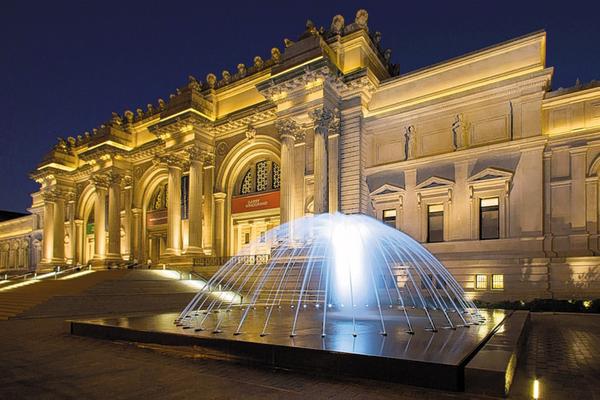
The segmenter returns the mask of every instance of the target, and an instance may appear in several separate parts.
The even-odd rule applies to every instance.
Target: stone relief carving
[[[221,142],[217,144],[216,149],[216,153],[218,156],[222,156],[226,155],[229,149],[229,147],[227,143],[225,142]]]
[[[457,114],[452,124],[452,129],[454,151],[468,146],[468,124],[465,120],[463,114]]]
[[[247,140],[251,142],[254,141],[255,137],[256,137],[257,131],[252,125],[248,125],[248,126],[245,133]]]
[[[365,9],[361,9],[357,11],[355,19],[355,23],[361,28],[364,29],[368,29],[367,22],[368,24],[368,13]]]
[[[337,34],[341,34],[343,31],[345,22],[343,16],[338,14],[339,15],[334,16],[331,25],[330,29],[332,33]]]

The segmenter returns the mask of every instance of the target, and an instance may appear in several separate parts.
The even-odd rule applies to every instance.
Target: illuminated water
[[[253,334],[288,333],[294,337],[302,327],[302,315],[310,313],[313,319],[319,317],[321,335],[325,336],[332,323],[352,324],[352,335],[357,336],[357,324],[377,314],[382,335],[387,335],[386,320],[402,318],[406,325],[406,333],[415,334],[411,320],[426,317],[428,330],[435,332],[440,327],[454,329],[480,323],[482,318],[474,304],[466,298],[462,288],[438,260],[420,244],[405,234],[370,217],[362,215],[346,215],[337,213],[307,217],[276,227],[254,242],[249,244],[215,274],[181,313],[175,323],[198,330],[209,330],[216,334],[234,334],[251,333],[244,330],[244,324],[249,317],[253,319],[252,327],[260,326],[261,330]],[[270,326],[273,310],[289,313],[289,326]],[[236,318],[234,325],[226,315]],[[229,323],[221,324],[227,318]],[[266,253],[257,256],[251,254]],[[226,329],[221,326],[234,327]]]

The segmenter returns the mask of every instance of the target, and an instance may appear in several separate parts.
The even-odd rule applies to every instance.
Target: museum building
[[[267,60],[257,55],[250,65],[238,64],[234,71],[207,75],[203,81],[190,76],[187,83],[165,98],[137,110],[113,114],[110,120],[89,132],[59,140],[31,175],[41,188],[33,196],[29,215],[0,222],[0,271],[49,268],[77,264],[103,267],[133,263],[201,269],[216,266],[241,251],[268,256],[271,244],[265,240],[267,230],[298,218],[324,212],[364,213],[411,235],[437,256],[471,295],[490,299],[583,298],[600,295],[599,195],[600,141],[600,82],[551,91],[552,67],[545,66],[546,32],[537,32],[402,75],[379,33],[369,28],[367,11],[359,10],[352,22],[336,15],[328,28],[318,28],[309,20],[303,33],[294,41],[285,38],[283,51],[273,47]]]

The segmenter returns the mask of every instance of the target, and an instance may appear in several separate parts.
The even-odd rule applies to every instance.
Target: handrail
[[[13,276],[8,277],[8,274],[5,274],[3,281],[26,281],[29,279],[44,279],[52,277],[57,280],[58,275],[62,275],[75,270],[81,270],[85,267],[78,265],[69,268],[63,269],[59,266],[56,267],[54,271],[40,274],[36,271],[31,272],[19,275]],[[91,266],[88,266],[88,269],[91,269]]]

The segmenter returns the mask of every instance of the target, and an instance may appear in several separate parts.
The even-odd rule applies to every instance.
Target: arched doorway
[[[277,161],[271,157],[263,156],[252,159],[242,168],[234,185],[231,199],[232,239],[233,254],[237,254],[241,251],[250,254],[265,254],[270,253],[271,244],[266,241],[266,232],[280,223],[279,194],[281,175],[280,167]],[[251,243],[256,243],[251,247],[247,247]]]
[[[168,198],[167,200],[168,187],[166,182],[162,182],[155,188],[154,192],[151,196],[146,211],[146,246],[148,258],[155,264],[159,262],[161,255],[165,253],[167,236],[167,212]]]

